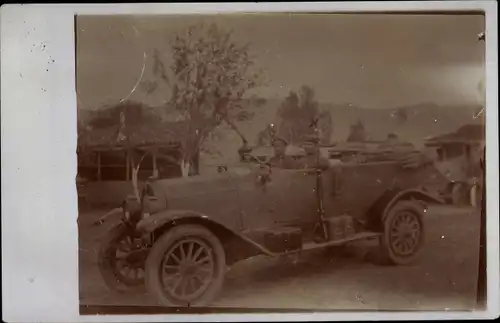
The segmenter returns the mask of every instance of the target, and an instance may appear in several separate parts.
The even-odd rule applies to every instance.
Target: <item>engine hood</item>
[[[157,180],[151,183],[150,183],[154,196],[160,199],[166,199],[168,204],[169,208],[173,208],[176,201],[194,200],[201,195],[205,195],[216,194],[220,189],[225,190],[229,188],[236,188],[235,176],[229,172],[224,172],[226,173],[203,175],[199,175],[195,176],[178,178]]]

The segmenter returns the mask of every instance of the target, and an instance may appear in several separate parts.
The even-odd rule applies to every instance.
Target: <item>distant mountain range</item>
[[[484,119],[476,117],[479,110],[478,107],[464,106],[439,106],[432,104],[421,104],[417,105],[380,110],[359,108],[355,108],[347,106],[325,106],[324,108],[331,111],[335,124],[334,134],[335,140],[341,140],[347,137],[350,125],[354,123],[359,119],[363,123],[368,134],[371,139],[378,140],[382,140],[386,138],[389,133],[393,132],[398,134],[401,139],[413,142],[418,145],[427,137],[454,131],[462,125],[472,123],[481,123]],[[402,114],[406,118],[401,118]]]
[[[342,104],[320,103],[320,110],[329,111],[333,120],[333,128],[332,141],[344,141],[349,134],[350,126],[360,120],[364,125],[371,140],[384,140],[390,132],[397,133],[401,139],[418,143],[428,136],[433,136],[453,131],[465,124],[472,123],[485,123],[482,115],[475,117],[481,109],[477,106],[441,106],[431,103],[427,103],[384,109],[372,109],[359,107],[348,104]],[[250,141],[256,134],[253,128],[258,127],[257,133],[266,124],[279,121],[276,116],[276,112],[282,102],[278,100],[268,100],[261,106],[252,110],[256,112],[254,117],[241,126],[248,134]]]

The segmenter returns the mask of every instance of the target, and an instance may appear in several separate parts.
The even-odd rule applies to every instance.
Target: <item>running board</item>
[[[382,233],[372,232],[360,232],[348,238],[331,241],[321,242],[319,243],[311,242],[303,244],[302,249],[293,250],[280,254],[274,254],[275,256],[286,255],[296,253],[303,251],[313,250],[333,246],[338,246],[343,245],[350,242],[361,240],[365,240],[373,238],[377,238],[382,235]]]
[[[269,257],[278,257],[283,256],[300,253],[301,251],[305,251],[319,249],[328,247],[339,246],[343,245],[350,242],[361,240],[366,240],[380,237],[383,233],[375,232],[361,232],[355,234],[349,238],[323,242],[308,242],[303,244],[301,249],[291,250],[286,252],[280,253],[275,253],[270,251],[265,248],[261,247],[262,250],[265,251],[263,254]]]
[[[381,233],[373,232],[360,232],[348,238],[331,241],[329,241],[318,243],[312,242],[303,244],[302,250],[311,250],[325,247],[332,246],[342,245],[346,243],[350,242],[378,237],[382,235]]]

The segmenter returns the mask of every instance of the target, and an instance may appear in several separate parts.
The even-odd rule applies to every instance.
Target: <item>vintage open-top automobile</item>
[[[276,257],[313,249],[344,245],[355,240],[373,238],[379,239],[380,255],[386,264],[404,265],[415,261],[423,248],[425,227],[423,215],[429,203],[443,203],[438,197],[424,189],[426,178],[434,178],[436,172],[431,163],[420,161],[408,168],[401,156],[373,158],[373,153],[361,162],[343,162],[322,171],[317,168],[307,169],[285,169],[272,166],[255,158],[243,158],[241,163],[216,174],[164,180],[149,180],[139,197],[130,196],[123,204],[123,216],[119,224],[113,227],[102,243],[98,261],[101,274],[109,287],[120,292],[142,284],[164,306],[205,306],[212,302],[222,287],[226,271],[233,263],[258,255]]]

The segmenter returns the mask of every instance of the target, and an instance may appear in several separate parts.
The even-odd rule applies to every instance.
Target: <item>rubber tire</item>
[[[160,305],[178,307],[197,307],[206,306],[214,300],[222,288],[225,276],[227,270],[225,252],[220,240],[208,229],[200,225],[185,224],[176,226],[166,232],[156,241],[151,250],[146,261],[146,268],[145,273],[146,283],[146,287],[149,293],[154,296]],[[190,303],[179,302],[174,299],[170,299],[163,291],[161,286],[160,269],[164,255],[172,245],[184,236],[195,236],[204,240],[211,247],[215,257],[216,271],[216,275],[207,291],[196,300]]]
[[[121,223],[110,230],[101,243],[98,254],[98,265],[99,271],[107,287],[112,290],[122,293],[133,291],[139,291],[144,289],[144,278],[142,282],[137,284],[130,284],[119,280],[115,274],[111,263],[110,262],[109,251],[113,246],[113,244],[119,241],[123,236],[127,234],[127,227]]]
[[[425,229],[421,207],[416,202],[403,200],[398,202],[388,211],[383,223],[383,227],[384,229],[383,234],[380,238],[379,249],[380,263],[386,265],[408,265],[414,263],[420,256],[425,239]],[[419,244],[416,251],[409,256],[402,257],[395,254],[390,246],[389,236],[390,228],[396,214],[401,211],[409,211],[417,216],[420,224],[421,231]]]

